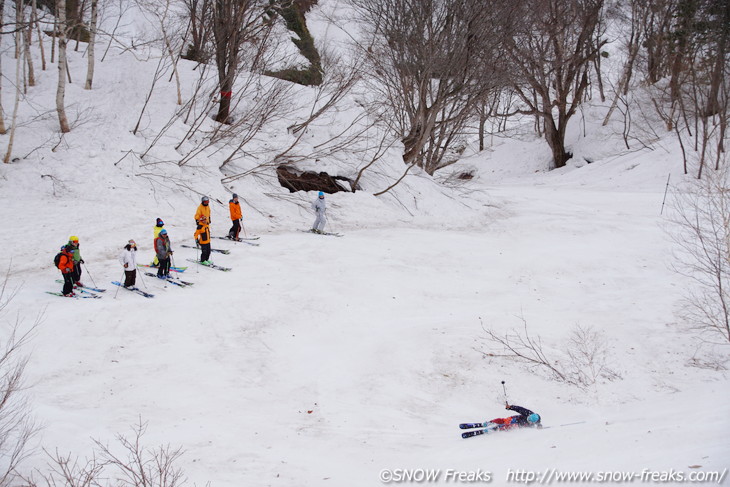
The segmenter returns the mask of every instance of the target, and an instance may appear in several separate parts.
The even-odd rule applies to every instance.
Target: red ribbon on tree
[[[232,91],[225,92],[221,91],[220,94],[222,98],[231,98],[232,96]]]

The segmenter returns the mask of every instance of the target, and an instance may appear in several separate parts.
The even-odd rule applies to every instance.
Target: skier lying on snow
[[[540,415],[528,409],[518,406],[505,403],[505,408],[516,412],[520,414],[504,418],[496,418],[488,421],[496,426],[492,429],[499,430],[506,430],[514,428],[527,427],[533,427],[542,428],[541,419]]]

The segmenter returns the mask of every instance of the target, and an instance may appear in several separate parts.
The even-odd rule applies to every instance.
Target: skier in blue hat
[[[171,263],[171,257],[173,253],[167,231],[164,227],[159,233],[158,237],[154,241],[154,246],[159,265],[157,277],[161,279],[169,278],[169,275]]]
[[[312,232],[317,233],[323,233],[326,222],[326,207],[324,194],[321,190],[318,194],[318,198],[312,203],[312,207],[315,211],[316,217],[315,221],[313,225]]]
[[[520,414],[504,418],[496,418],[489,421],[490,427],[493,425],[495,430],[506,430],[514,428],[527,427],[533,427],[542,428],[540,415],[528,409],[518,406],[506,403],[505,408],[516,412]]]

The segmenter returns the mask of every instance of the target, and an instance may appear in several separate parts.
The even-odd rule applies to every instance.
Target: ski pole
[[[243,228],[244,235],[247,239],[248,238],[247,235],[245,228],[245,226],[243,224],[242,218],[240,221],[241,225],[242,230]]]
[[[505,405],[508,405],[509,403],[507,398],[507,394],[506,390],[505,381],[501,381],[501,383],[503,387],[503,391],[504,395]]]
[[[149,290],[148,285],[147,287],[146,281],[142,276],[143,273],[140,273],[139,275],[140,279],[143,284],[145,288]]]
[[[83,266],[89,277],[94,285],[94,287],[98,287],[95,282],[95,281],[92,276],[88,270],[88,269],[84,262]]]
[[[196,273],[199,273],[200,259],[200,248],[198,243],[196,239],[195,243],[196,247]]]
[[[123,270],[123,274],[121,279],[120,277],[120,284],[122,284],[125,280],[126,274]],[[114,300],[115,298],[116,300],[119,289],[122,286],[118,286],[114,296]]]
[[[671,176],[671,173],[669,173],[666,185],[665,190],[664,196],[660,213],[660,216],[663,212],[663,210],[665,203],[666,197],[669,185],[669,181]]]

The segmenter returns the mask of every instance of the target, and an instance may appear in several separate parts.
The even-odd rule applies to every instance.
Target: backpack
[[[59,267],[60,259],[63,254],[62,252],[58,252],[54,258],[54,264],[57,269]]]

